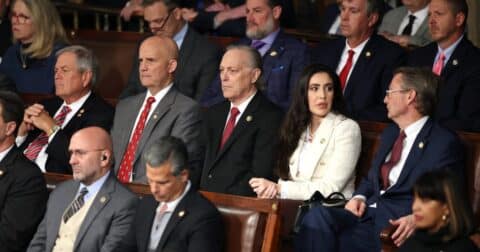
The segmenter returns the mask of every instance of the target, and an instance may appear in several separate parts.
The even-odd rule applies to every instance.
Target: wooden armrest
[[[392,239],[391,238],[391,237],[395,231],[395,226],[391,225],[389,225],[380,232],[380,238],[382,249],[383,252],[388,252],[395,251],[397,248]]]
[[[480,233],[475,233],[471,235],[470,238],[477,247],[478,248],[480,249]]]

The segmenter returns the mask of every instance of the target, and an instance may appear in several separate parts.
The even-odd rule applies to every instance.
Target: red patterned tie
[[[33,161],[37,158],[39,153],[44,146],[48,143],[48,135],[44,132],[42,132],[31,142],[25,150],[24,153],[26,157]],[[60,111],[54,119],[57,125],[62,126],[67,114],[71,111],[70,107],[66,106],[63,106]]]
[[[353,56],[355,52],[353,50],[349,50],[348,53],[348,57],[347,61],[344,66],[340,73],[339,77],[340,79],[342,90],[342,92],[345,88],[348,75],[352,66],[353,60]]]
[[[232,133],[235,126],[236,118],[240,112],[239,112],[238,108],[234,107],[232,107],[230,113],[230,117],[228,121],[224,130],[220,146],[219,150],[220,149],[221,149]]]
[[[132,171],[134,158],[135,158],[135,154],[137,147],[145,126],[146,120],[150,111],[152,105],[155,101],[155,97],[149,97],[146,103],[136,126],[133,134],[127,147],[127,149],[122,159],[119,170],[118,174],[118,178],[122,183],[126,183],[130,182],[130,176]]]
[[[390,185],[389,180],[389,174],[393,166],[397,164],[401,157],[401,153],[403,148],[403,142],[406,136],[404,132],[405,131],[401,131],[399,135],[395,141],[391,151],[390,159],[382,165],[381,170],[381,175],[383,190],[387,189]]]
[[[444,65],[444,61],[446,57],[444,53],[442,52],[439,56],[439,57],[435,63],[432,70],[436,75],[440,76]]]

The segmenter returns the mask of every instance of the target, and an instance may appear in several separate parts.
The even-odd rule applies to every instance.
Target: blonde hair
[[[54,48],[54,44],[58,42],[63,43],[69,43],[59,15],[53,3],[49,0],[14,0],[11,5],[11,9],[17,1],[22,1],[31,13],[31,20],[34,32],[33,35],[32,42],[23,52],[34,58],[45,58],[51,55]]]

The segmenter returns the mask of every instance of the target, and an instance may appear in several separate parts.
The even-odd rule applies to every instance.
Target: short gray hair
[[[255,83],[256,88],[260,90],[263,89],[264,85],[262,84],[264,84],[262,79],[263,73],[262,65],[263,65],[262,57],[259,52],[255,49],[247,45],[230,45],[226,47],[225,53],[231,50],[240,50],[246,52],[248,56],[249,60],[249,67],[261,69],[261,73],[258,79]]]
[[[435,111],[437,100],[437,89],[440,82],[440,78],[436,75],[432,73],[431,69],[426,68],[408,67],[400,67],[394,71],[394,75],[399,74],[402,81],[402,89],[410,89],[416,91],[416,108],[419,113],[423,115],[432,115]]]
[[[142,156],[144,160],[150,167],[155,168],[163,165],[167,162],[171,162],[172,168],[172,174],[176,176],[180,175],[181,171],[188,169],[188,153],[186,147],[184,143],[181,139],[171,136],[164,136],[153,143],[149,146]]]
[[[91,87],[95,86],[99,72],[99,67],[97,59],[91,50],[83,46],[79,45],[72,45],[59,50],[56,54],[57,59],[61,54],[69,52],[75,54],[76,58],[76,62],[78,70],[82,73],[88,71],[92,71]]]

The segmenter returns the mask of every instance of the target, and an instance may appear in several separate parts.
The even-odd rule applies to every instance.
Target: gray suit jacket
[[[403,19],[408,13],[406,6],[402,6],[397,8],[393,9],[386,13],[378,30],[380,32],[388,32],[392,34],[397,34],[398,30]],[[421,25],[417,31],[410,39],[410,44],[417,46],[423,46],[431,42],[432,40],[428,27],[428,17],[424,19]]]
[[[82,252],[87,251],[91,252],[100,251],[104,252],[109,251],[113,251],[120,241],[124,239],[133,220],[138,199],[135,195],[118,182],[112,172],[97,194],[79,230],[74,246],[74,251]],[[47,252],[52,251],[56,241],[64,212],[76,196],[80,184],[78,181],[70,180],[59,185],[50,195],[47,206],[47,211],[32,240],[27,251],[32,252],[36,251]]]
[[[199,140],[201,128],[201,117],[199,105],[193,100],[180,93],[173,86],[158,104],[155,109],[152,115],[147,122],[136,150],[133,167],[133,182],[147,183],[145,172],[146,165],[141,156],[144,150],[153,142],[163,136],[174,136],[183,140],[187,146],[192,172],[196,173],[195,169],[199,168],[201,158]],[[111,133],[113,140],[115,163],[115,173],[117,173],[124,154],[127,149],[131,135],[134,130],[135,122],[137,116],[141,111],[146,92],[120,100],[116,107],[114,121]]]

